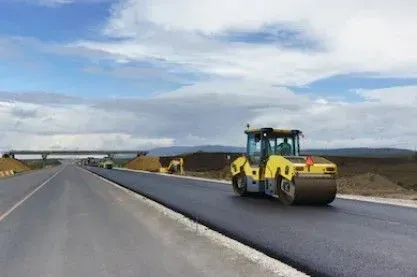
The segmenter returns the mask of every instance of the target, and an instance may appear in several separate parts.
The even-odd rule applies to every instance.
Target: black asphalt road
[[[2,214],[7,216],[0,217],[0,277],[75,277],[118,276],[125,277],[132,276],[161,277],[165,276],[180,277],[190,276],[194,277],[219,276],[247,277],[270,276],[271,274],[261,269],[233,251],[222,247],[186,228],[135,198],[129,194],[102,180],[93,174],[72,166],[64,166],[55,169],[36,172],[0,181],[0,189],[5,193],[2,197],[2,209],[10,210],[12,206],[12,212]],[[57,169],[62,169],[49,181],[44,183]],[[3,205],[4,198],[7,203]],[[13,206],[12,201],[17,201]]]
[[[260,198],[241,198],[234,196],[228,185],[151,174],[93,168],[88,169],[126,187],[164,204],[217,230],[267,253],[302,270],[307,273],[319,276],[417,276],[417,209],[338,199],[328,207],[289,207],[281,205],[275,200]]]

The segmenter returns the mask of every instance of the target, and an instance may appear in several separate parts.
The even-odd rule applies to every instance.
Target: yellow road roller
[[[238,158],[231,163],[232,183],[234,192],[241,196],[251,195],[251,193],[264,194],[277,198],[285,205],[326,205],[332,202],[335,198],[337,190],[336,180],[337,172],[337,166],[325,158],[316,156],[300,156],[300,137],[303,133],[299,130],[289,130],[269,128],[248,128],[245,132],[247,136],[247,149],[246,154]]]

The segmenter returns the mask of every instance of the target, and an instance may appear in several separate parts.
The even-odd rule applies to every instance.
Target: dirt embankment
[[[131,169],[151,171],[156,172],[161,167],[167,167],[172,159],[183,158],[185,170],[189,172],[211,172],[222,171],[229,166],[232,161],[240,155],[233,153],[191,153],[183,155],[175,156],[164,156],[160,157],[154,156],[141,156],[134,159],[125,163],[123,167]]]
[[[168,164],[170,160],[179,158],[183,158],[184,162],[184,167],[186,171],[193,172],[221,171],[228,167],[232,161],[241,155],[236,153],[215,153],[195,152],[197,153],[184,154],[186,155],[173,156],[161,157],[162,164]]]
[[[337,164],[340,177],[352,177],[368,173],[371,173],[383,176],[396,185],[404,188],[417,191],[417,161],[415,160],[404,158],[371,158],[349,157],[328,157],[328,159]]]
[[[411,199],[417,199],[417,192],[413,190],[407,189],[396,184],[384,176],[372,173],[365,173],[346,177],[342,177],[337,180],[338,188],[338,193],[359,195],[368,196],[381,196],[397,198],[397,197]]]
[[[124,165],[125,168],[137,170],[141,170],[153,172],[158,172],[162,165],[160,161],[160,158],[155,156],[140,156],[128,162]]]
[[[32,170],[36,170],[48,167],[56,166],[62,164],[56,159],[49,159],[44,162],[43,160],[39,159],[25,160],[21,160],[10,157],[2,157],[4,158],[0,158],[0,171],[3,172],[8,171],[12,171],[15,173],[19,173]]]
[[[417,200],[417,161],[406,158],[372,158],[350,157],[328,157],[328,159],[337,164],[339,173],[338,184],[338,189],[340,193],[353,194],[368,196],[377,196],[399,198],[413,199]]]
[[[17,173],[25,171],[31,170],[25,163],[19,160],[12,158],[0,158],[0,171],[5,171],[12,170]]]

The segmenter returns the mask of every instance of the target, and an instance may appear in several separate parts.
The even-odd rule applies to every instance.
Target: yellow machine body
[[[183,163],[183,158],[181,158],[177,159],[171,160],[168,166],[169,167],[161,167],[159,170],[160,173],[167,173],[172,174],[176,173],[182,175],[184,175],[184,170],[183,166],[184,162]]]
[[[286,130],[267,128],[255,129],[245,131],[248,135],[259,135],[259,141],[265,145],[264,140],[273,141],[286,137],[291,138],[294,143],[292,151],[289,155],[282,155],[274,151],[268,153],[267,150],[255,163],[248,148],[247,154],[236,159],[231,165],[232,181],[235,192],[240,195],[245,195],[249,193],[263,193],[277,198],[285,204],[327,204],[333,201],[336,195],[336,187],[337,165],[322,157],[310,156],[300,156],[298,143],[301,132],[297,130]],[[265,150],[263,145],[260,150]]]

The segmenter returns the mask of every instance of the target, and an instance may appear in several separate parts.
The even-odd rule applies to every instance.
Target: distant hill
[[[306,154],[326,156],[366,157],[397,157],[412,156],[414,152],[406,149],[386,148],[341,148],[337,149],[306,149],[301,152],[301,154]],[[201,151],[206,152],[242,153],[246,151],[245,147],[226,146],[218,145],[204,145],[202,146],[181,146],[161,147],[155,148],[150,150],[148,155],[161,156],[170,156]]]

